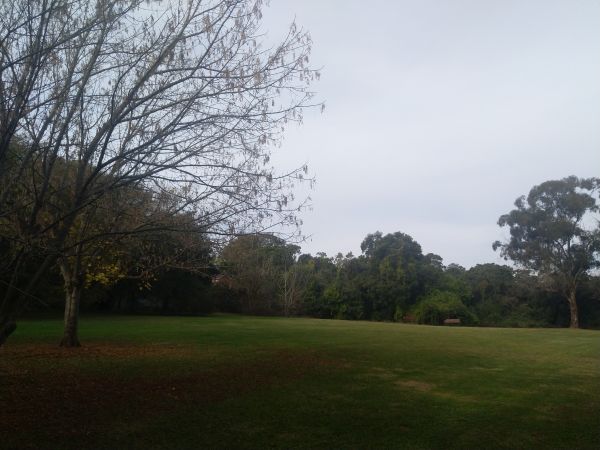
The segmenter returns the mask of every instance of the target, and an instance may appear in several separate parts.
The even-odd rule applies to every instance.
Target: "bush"
[[[413,314],[417,322],[422,324],[441,325],[445,319],[454,318],[460,319],[462,324],[469,325],[474,325],[478,324],[477,317],[466,307],[457,294],[451,292],[439,291],[433,291],[422,299],[413,309]]]

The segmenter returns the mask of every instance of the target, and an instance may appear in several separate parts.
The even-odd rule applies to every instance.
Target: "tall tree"
[[[559,180],[547,181],[532,188],[527,197],[519,197],[515,202],[516,209],[500,217],[498,223],[500,227],[508,226],[511,236],[508,242],[496,241],[493,245],[494,250],[500,249],[502,257],[510,259],[525,268],[531,270],[548,279],[553,287],[564,296],[570,306],[570,327],[579,328],[579,321],[577,301],[577,289],[583,277],[592,269],[600,266],[600,230],[598,226],[598,216],[599,206],[596,198],[600,187],[600,178],[582,179],[572,176]]]
[[[372,234],[367,235],[361,244],[361,248],[370,268],[370,277],[372,286],[368,289],[372,294],[372,318],[380,320],[398,320],[423,291],[422,266],[428,262],[424,256],[420,245],[409,235],[399,232],[383,235],[380,231]]]
[[[131,186],[156,193],[178,191],[185,209],[196,214],[211,236],[232,235],[277,223],[296,224],[292,185],[305,177],[306,166],[280,175],[269,164],[270,152],[288,121],[300,121],[303,109],[311,105],[310,84],[319,74],[307,66],[311,43],[309,35],[292,24],[286,36],[276,45],[266,49],[261,28],[262,0],[151,1],[141,0],[19,0],[0,4],[0,218],[9,229],[15,257],[5,270],[11,286],[0,303],[0,345],[13,330],[19,295],[64,254],[65,246],[77,250],[72,233],[82,215],[108,193]],[[34,276],[20,284],[19,271],[26,257],[42,252],[45,256]],[[16,141],[24,148],[15,163],[4,164]],[[62,162],[74,168],[72,176],[61,178],[55,174]]]

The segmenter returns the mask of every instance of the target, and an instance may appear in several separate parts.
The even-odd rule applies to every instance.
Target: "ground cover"
[[[84,317],[81,332],[84,348],[63,350],[57,346],[61,330],[59,320],[24,320],[15,335],[0,351],[0,448],[96,448],[392,448],[598,448],[600,444],[600,331],[547,329],[450,328],[383,323],[248,317],[222,315],[210,317]]]

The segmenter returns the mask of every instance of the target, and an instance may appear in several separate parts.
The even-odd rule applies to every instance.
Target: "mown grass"
[[[56,347],[60,334],[60,320],[23,320],[16,334],[0,352],[0,447],[69,449],[92,448],[431,448],[600,448],[600,331],[539,329],[448,328],[381,323],[228,316],[198,317],[84,317],[81,329],[84,348],[64,351]]]

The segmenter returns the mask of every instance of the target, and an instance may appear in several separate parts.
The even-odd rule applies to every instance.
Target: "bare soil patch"
[[[411,389],[422,392],[428,392],[432,390],[435,386],[434,384],[416,380],[403,380],[395,382],[395,384],[401,387]]]

